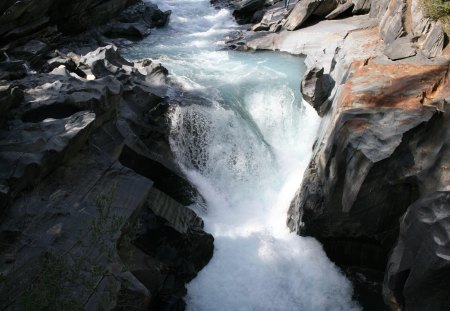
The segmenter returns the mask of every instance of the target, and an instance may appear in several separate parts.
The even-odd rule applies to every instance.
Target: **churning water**
[[[223,49],[223,39],[238,29],[229,11],[211,8],[208,0],[159,0],[154,2],[163,10],[172,10],[171,20],[167,27],[155,31],[146,39],[126,52],[129,58],[152,58],[168,68],[172,79],[187,93],[196,93],[204,100],[177,107],[172,116],[171,146],[177,160],[192,183],[196,185],[207,202],[207,212],[200,214],[205,221],[205,229],[215,236],[215,251],[211,261],[188,286],[187,304],[189,310],[208,311],[221,310],[225,311],[250,310],[352,311],[360,308],[351,300],[352,290],[350,284],[327,258],[317,240],[292,235],[286,227],[286,213],[292,198],[301,181],[303,173],[310,159],[312,145],[317,133],[319,119],[313,109],[302,103],[299,91],[299,80],[304,71],[303,61],[300,57],[271,53],[240,53]],[[183,102],[182,92],[178,99]]]

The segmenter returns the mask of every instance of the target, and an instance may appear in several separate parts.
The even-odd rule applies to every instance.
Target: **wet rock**
[[[443,47],[444,49],[445,34],[442,28],[442,24],[440,22],[436,22],[431,29],[423,44],[422,48],[422,52],[426,57],[430,58],[434,58],[438,56],[442,53]]]
[[[295,30],[301,27],[304,22],[308,19],[319,6],[321,3],[321,1],[311,0],[304,0],[296,3],[295,7],[293,9],[289,14],[285,23],[283,27],[287,30]]]
[[[333,19],[345,13],[354,7],[354,3],[350,1],[344,2],[346,3],[341,4],[332,11],[325,16],[326,19]]]
[[[265,2],[265,0],[242,0],[244,1],[241,1],[237,4],[237,8],[233,11],[233,15],[238,23],[241,24],[245,24],[250,22],[253,17],[254,14],[264,6]]]
[[[324,74],[324,68],[313,67],[308,70],[302,80],[301,85],[301,92],[304,98],[309,104],[313,106],[320,116],[322,116],[329,110],[330,101],[326,102],[335,84],[334,80],[333,80],[329,74]]]
[[[403,0],[392,0],[380,23],[380,33],[381,37],[386,44],[390,44],[398,38],[404,35],[405,31],[403,23],[404,16],[406,9],[406,5]]]
[[[434,192],[413,203],[401,220],[399,238],[389,259],[384,284],[384,294],[386,301],[394,308],[416,311],[423,310],[445,310],[450,302],[449,292],[450,288],[448,281],[450,275],[450,191]]]
[[[397,39],[391,43],[386,45],[384,52],[385,55],[390,59],[395,61],[396,60],[407,58],[414,56],[417,54],[415,45],[411,42],[411,38],[407,37],[403,37]]]

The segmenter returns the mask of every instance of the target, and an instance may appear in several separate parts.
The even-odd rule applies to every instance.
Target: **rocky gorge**
[[[0,220],[0,310],[73,310],[181,310],[185,308],[186,285],[213,257],[213,236],[204,231],[203,222],[190,207],[193,203],[204,205],[204,200],[174,157],[170,142],[170,119],[174,110],[200,98],[183,90],[183,101],[173,97],[171,91],[181,87],[170,78],[167,68],[147,58],[132,62],[122,57],[120,49],[150,35],[154,27],[165,27],[171,14],[147,2],[119,0],[29,1],[5,1],[0,4]],[[355,286],[356,298],[365,310],[426,310],[445,310],[449,304],[449,251],[448,138],[448,39],[441,24],[425,16],[418,0],[308,0],[292,1],[287,9],[277,0],[215,1],[216,8],[227,7],[239,23],[246,25],[226,42],[230,48],[242,51],[271,50],[306,56],[307,69],[300,86],[303,97],[322,118],[311,161],[288,212],[287,226],[298,234],[316,237],[321,242],[328,257],[344,270]]]

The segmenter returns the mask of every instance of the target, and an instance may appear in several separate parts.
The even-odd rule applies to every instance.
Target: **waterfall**
[[[155,2],[163,10],[172,9],[171,21],[168,26],[152,33],[148,38],[127,51],[128,58],[153,58],[168,68],[172,78],[185,92],[174,94],[182,104],[173,111],[170,143],[177,160],[192,183],[196,186],[207,202],[207,211],[197,210],[205,221],[205,230],[213,234],[215,241],[214,255],[211,261],[188,286],[187,302],[189,310],[207,311],[220,310],[226,311],[251,310],[351,311],[360,309],[352,300],[352,285],[327,258],[320,244],[315,239],[302,237],[290,233],[285,226],[287,209],[311,157],[311,149],[318,130],[319,118],[309,105],[302,103],[299,87],[299,80],[305,69],[302,58],[284,54],[235,52],[224,49],[223,39],[239,30],[229,11],[212,9],[207,0],[160,0]],[[201,100],[192,100],[185,97],[185,93],[196,93]]]

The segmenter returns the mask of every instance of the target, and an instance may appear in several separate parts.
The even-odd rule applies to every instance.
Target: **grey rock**
[[[354,7],[354,3],[350,1],[344,3],[339,5],[339,6],[327,15],[324,17],[327,19],[333,19],[344,13],[348,11]]]
[[[385,300],[393,307],[414,311],[437,310],[446,310],[450,302],[450,285],[447,281],[450,277],[450,192],[443,191],[441,192],[434,192],[413,203],[401,220],[399,237],[390,257],[387,267],[384,284],[384,292]]]
[[[317,111],[320,116],[322,116],[328,111],[330,102],[326,102],[335,84],[334,80],[333,80],[329,74],[324,74],[324,68],[313,67],[308,70],[305,74],[302,80],[301,85],[301,92],[305,100]]]
[[[0,128],[2,127],[7,118],[7,114],[9,110],[17,106],[22,101],[23,97],[23,92],[20,88],[16,86],[12,86],[11,84],[3,84],[1,81],[0,84]]]
[[[25,65],[24,61],[16,60],[18,61],[13,61],[5,60],[7,61],[0,62],[0,80],[8,80],[8,81],[20,79],[26,76],[28,71]]]
[[[388,8],[386,12],[381,20],[380,27],[380,34],[385,44],[389,44],[405,34],[405,31],[403,23],[404,16],[406,9],[406,5],[403,0],[393,0],[391,5]]]
[[[162,12],[155,4],[144,2],[139,2],[135,5],[131,6],[122,12],[117,18],[117,20],[123,23],[135,23],[144,22],[147,26],[151,28],[156,27],[160,27],[164,26],[168,23],[171,11]]]
[[[411,151],[416,154],[415,147],[408,145],[412,140],[419,141],[428,134],[423,130],[424,126],[439,115],[435,109],[431,107],[422,111],[404,111],[400,109],[353,109],[343,112],[337,122],[331,137],[326,146],[321,147],[320,154],[316,155],[306,173],[302,188],[297,194],[290,206],[288,224],[291,229],[304,234],[314,236],[323,242],[325,250],[330,258],[334,259],[338,264],[383,270],[386,262],[387,254],[395,241],[399,218],[411,203],[419,198],[420,181],[414,176],[410,176],[409,172],[415,168],[415,164],[409,160]],[[419,168],[421,163],[416,163]]]
[[[252,19],[254,14],[261,9],[262,9],[265,3],[265,0],[242,0],[237,4],[237,8],[233,11],[233,15],[238,23],[240,24],[244,24],[249,23]]]
[[[384,50],[384,54],[390,59],[395,61],[396,60],[407,58],[411,57],[416,55],[417,53],[415,45],[411,42],[411,38],[406,37],[402,37],[397,39],[391,43],[386,45],[385,49]]]
[[[301,27],[304,22],[308,19],[319,6],[323,2],[316,0],[304,0],[296,3],[295,7],[292,10],[289,14],[283,27],[287,30],[293,31]]]
[[[140,40],[144,38],[150,34],[149,29],[141,24],[137,23],[112,23],[107,29],[104,33],[106,37],[113,38],[123,38],[133,40]]]
[[[266,24],[260,23],[256,24],[251,27],[251,30],[256,32],[257,31],[266,31],[270,29],[270,26]]]
[[[387,10],[391,0],[380,0],[376,1],[372,1],[371,6],[369,17],[374,18],[381,19]]]
[[[426,57],[430,58],[434,58],[440,55],[443,51],[445,38],[445,34],[442,28],[442,24],[440,22],[436,22],[431,29],[423,44],[422,48],[422,52]]]
[[[352,11],[353,13],[354,14],[364,14],[369,13],[369,12],[371,9],[372,0],[350,0],[354,3],[354,7]]]
[[[322,1],[321,1],[319,6],[314,10],[313,15],[321,17],[324,17],[330,13],[337,8],[340,2],[339,0],[324,0]]]

